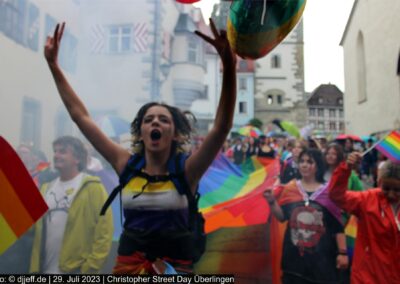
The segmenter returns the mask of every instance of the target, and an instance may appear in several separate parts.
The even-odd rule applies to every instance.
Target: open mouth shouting
[[[157,129],[153,129],[150,134],[150,137],[153,142],[156,141],[160,140],[161,138],[161,132]]]

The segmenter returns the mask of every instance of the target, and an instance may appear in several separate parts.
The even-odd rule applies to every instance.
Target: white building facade
[[[299,107],[305,101],[304,80],[303,24],[301,20],[297,25],[280,44],[276,47],[266,56],[256,61],[255,80],[255,116],[263,121],[264,125],[271,122],[274,119],[288,120],[300,127],[306,125],[306,115],[304,106]]]
[[[43,47],[47,35],[54,30],[54,19],[63,19],[74,18],[79,12],[79,4],[75,1],[67,1],[47,2],[47,5],[43,5],[43,1],[28,0],[24,1],[0,1],[0,120],[0,134],[14,146],[23,143],[32,144],[39,148],[51,149],[51,143],[57,135],[57,131],[64,131],[71,132],[67,125],[63,124],[63,117],[60,117],[58,111],[61,107],[61,101],[58,95],[43,55]],[[60,64],[65,71],[72,84],[77,85],[77,68],[78,64],[77,47],[79,43],[77,36],[79,23],[72,21],[67,24],[64,36],[63,48],[59,58]],[[65,48],[66,43],[69,47]]]
[[[199,9],[195,9],[190,5],[179,4],[174,0],[148,0],[138,1],[114,0],[90,1],[68,0],[51,1],[37,0],[11,0],[0,2],[0,111],[0,134],[15,146],[21,143],[31,144],[50,155],[52,140],[61,135],[80,135],[67,114],[59,96],[43,55],[44,38],[53,32],[56,23],[67,20],[65,33],[61,44],[60,63],[69,81],[94,117],[102,115],[117,115],[128,121],[132,120],[140,106],[149,101],[161,101],[190,110],[195,100],[207,98],[212,101],[212,108],[208,109],[210,120],[214,118],[217,98],[213,96],[220,76],[206,76],[206,59],[215,70],[219,59],[216,54],[207,55],[204,41],[193,34],[194,29],[208,30]],[[185,17],[187,25],[183,25],[187,30],[182,30],[178,21]],[[198,112],[207,112],[199,108]],[[213,95],[208,97],[207,91]]]
[[[235,110],[235,115],[233,125],[233,131],[237,131],[241,127],[249,123],[250,120],[254,118],[255,113],[254,100],[254,93],[255,91],[254,86],[255,66],[256,62],[251,60],[243,60],[238,58],[237,69],[237,100]]]
[[[366,135],[373,133],[382,133],[394,129],[400,128],[400,78],[397,70],[400,54],[400,1],[384,0],[374,0],[364,1],[356,0],[354,4],[345,30],[341,42],[344,51],[345,95],[344,102],[345,108],[345,132]]]

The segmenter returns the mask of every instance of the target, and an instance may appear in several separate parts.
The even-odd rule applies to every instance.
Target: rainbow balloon
[[[267,54],[285,38],[298,22],[305,8],[306,0],[236,0],[232,2],[227,24],[227,28],[228,38],[234,51],[243,58],[248,59],[255,59],[263,57]]]

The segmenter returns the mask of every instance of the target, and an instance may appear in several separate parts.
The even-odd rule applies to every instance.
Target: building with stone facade
[[[345,111],[345,132],[361,135],[368,135],[374,133],[384,133],[392,129],[400,129],[400,78],[397,70],[400,53],[400,1],[384,0],[355,0],[340,44],[343,48],[344,53],[345,97],[344,101]]]
[[[270,122],[274,119],[288,120],[294,123],[299,127],[305,126],[307,117],[304,86],[304,64],[303,41],[303,23],[301,20],[296,27],[291,31],[285,39],[266,56],[257,60],[255,75],[255,117],[261,119],[265,124]]]
[[[322,84],[315,89],[307,101],[308,115],[307,124],[310,125],[321,134],[328,137],[334,137],[345,130],[344,120],[343,99],[343,93],[336,85],[330,84]]]
[[[294,123],[299,127],[305,126],[307,121],[307,109],[304,86],[304,63],[303,40],[303,21],[301,20],[296,26],[279,45],[274,48],[267,56],[260,58],[255,61],[254,83],[254,116],[262,121],[265,129],[274,119],[288,120]],[[220,3],[214,7],[213,16],[218,27],[225,27],[229,9],[230,3],[226,1],[220,1]]]

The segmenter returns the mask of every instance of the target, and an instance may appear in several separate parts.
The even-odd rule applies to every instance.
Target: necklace
[[[325,188],[325,185],[323,184],[319,187],[309,196],[304,188],[302,183],[301,180],[297,180],[297,185],[299,190],[303,197],[304,202],[305,200],[305,205],[306,207],[309,206],[310,202],[310,200],[314,200],[322,193]]]

